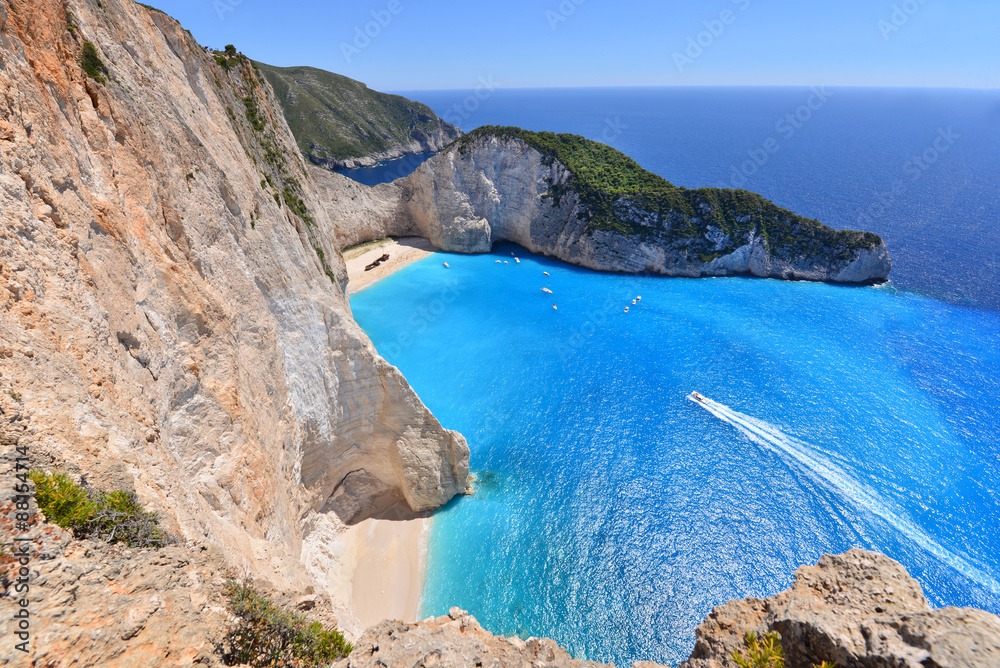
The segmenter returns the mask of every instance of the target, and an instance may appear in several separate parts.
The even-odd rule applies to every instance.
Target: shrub
[[[90,523],[89,529],[94,537],[112,543],[124,543],[127,547],[150,548],[160,548],[168,542],[166,534],[158,527],[158,519],[156,514],[143,509],[134,493],[120,490],[109,493],[98,492],[93,495],[96,511]]]
[[[91,41],[87,40],[84,43],[79,61],[82,68],[89,77],[102,84],[106,82],[106,77],[109,73],[107,68],[99,56],[95,46]]]
[[[79,486],[63,473],[47,474],[37,471],[33,471],[28,475],[36,487],[35,496],[39,508],[45,515],[47,520],[61,527],[72,530],[74,534],[85,534],[96,509],[86,490]]]
[[[225,585],[228,607],[238,619],[229,629],[220,646],[223,661],[227,666],[244,664],[257,668],[293,665],[302,667],[325,666],[349,654],[353,648],[338,630],[326,628],[318,622],[311,622],[300,614],[288,611],[272,603],[267,597],[256,591],[250,582],[231,579]]]
[[[756,633],[747,631],[744,641],[746,649],[738,652],[734,650],[732,654],[733,661],[741,668],[783,668],[785,661],[780,636],[777,632],[771,632],[765,635],[762,640],[758,640]],[[824,661],[819,664],[813,664],[813,668],[838,668],[835,662]]]
[[[311,226],[314,221],[309,212],[305,203],[292,186],[286,186],[281,193],[285,203],[292,212],[305,222],[306,226]],[[295,186],[299,185],[293,181]]]
[[[261,113],[254,96],[248,96],[242,99],[246,110],[246,117],[255,131],[259,133],[265,129],[266,123],[265,119]]]
[[[237,51],[234,45],[230,44],[226,45],[224,49],[226,56],[231,58],[237,56]]]
[[[161,547],[168,542],[167,536],[158,526],[157,514],[143,510],[134,493],[121,490],[108,493],[98,490],[89,490],[76,484],[64,473],[49,474],[33,470],[29,475],[36,488],[35,497],[39,508],[45,515],[47,520],[71,531],[77,539],[92,537],[111,543],[123,543],[129,547]]]

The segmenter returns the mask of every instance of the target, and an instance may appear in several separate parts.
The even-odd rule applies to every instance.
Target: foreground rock
[[[816,565],[799,568],[792,588],[771,598],[733,601],[716,608],[696,631],[697,641],[691,656],[680,668],[720,668],[731,665],[731,651],[742,647],[745,633],[752,630],[759,635],[776,630],[781,635],[788,668],[808,668],[823,661],[835,662],[840,668],[995,668],[1000,665],[1000,617],[972,608],[930,608],[918,583],[896,562],[883,555],[855,549],[844,554],[823,556]]]
[[[792,588],[771,598],[733,601],[717,607],[696,631],[697,641],[691,657],[678,668],[732,668],[731,652],[744,648],[744,637],[749,630],[761,635],[775,631],[781,635],[787,668],[809,668],[823,661],[835,662],[840,668],[995,668],[1000,665],[1000,617],[972,608],[930,609],[918,583],[896,562],[880,554],[853,549],[845,554],[822,557],[817,565],[799,568]],[[385,622],[368,630],[356,644],[354,652],[337,668],[374,668],[378,666],[550,666],[599,666],[604,664],[576,661],[549,640],[493,637],[465,612],[454,607],[449,615],[414,624]],[[654,668],[657,664],[637,662],[635,668]]]
[[[414,624],[386,621],[368,630],[355,645],[355,649],[348,658],[334,665],[335,668],[380,668],[388,666],[435,666],[439,668],[463,668],[475,666],[486,668],[534,668],[544,666],[555,668],[608,668],[608,664],[574,660],[552,640],[535,638],[524,640],[516,637],[508,638],[495,636],[484,630],[474,618],[458,608],[452,608],[449,615]]]

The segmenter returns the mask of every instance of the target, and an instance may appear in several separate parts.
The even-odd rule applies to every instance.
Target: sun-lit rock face
[[[0,366],[4,387],[20,394],[36,467],[85,475],[100,486],[134,488],[145,505],[161,514],[165,528],[185,539],[217,544],[230,563],[285,586],[306,588],[312,581],[299,556],[307,549],[314,572],[337,557],[330,545],[342,524],[363,517],[373,506],[401,499],[417,512],[440,506],[466,487],[469,449],[460,434],[442,428],[395,369],[383,360],[354,321],[344,292],[346,276],[328,214],[319,199],[270,88],[249,61],[239,56],[219,62],[168,16],[127,0],[78,1],[12,0],[0,4]],[[81,58],[92,47],[98,60]]]
[[[323,199],[345,214],[334,216],[338,236],[358,243],[389,234],[419,234],[443,250],[468,253],[487,253],[495,241],[512,241],[538,253],[595,270],[693,277],[743,274],[784,279],[866,284],[886,281],[892,266],[885,243],[878,236],[861,232],[838,232],[778,207],[751,192],[714,189],[694,190],[678,189],[609,148],[590,142],[597,160],[609,158],[626,164],[613,168],[631,170],[673,192],[673,197],[659,197],[660,193],[608,194],[600,208],[588,200],[572,170],[553,155],[543,154],[529,142],[540,135],[509,128],[484,128],[471,133],[424,163],[410,176],[372,189],[346,183],[324,189]]]

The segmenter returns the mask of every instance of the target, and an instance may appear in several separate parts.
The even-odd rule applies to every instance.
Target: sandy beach
[[[339,561],[339,572],[335,579],[339,584],[340,596],[364,629],[386,619],[390,619],[412,622],[417,620],[426,563],[426,554],[430,525],[430,518],[421,517],[413,519],[368,519],[347,528],[340,537],[343,547],[343,553]],[[413,515],[407,510],[405,515]],[[392,513],[382,514],[391,517]]]
[[[343,254],[348,272],[348,293],[351,294],[368,287],[404,267],[433,253],[436,249],[425,239],[418,237],[402,237],[397,239],[390,238],[344,250]],[[365,267],[383,255],[388,253],[389,259],[373,270],[365,272]]]

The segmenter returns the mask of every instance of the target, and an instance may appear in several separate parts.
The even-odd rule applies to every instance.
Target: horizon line
[[[499,86],[497,90],[580,90],[618,88],[625,89],[648,88],[808,88],[819,87],[849,89],[863,88],[905,90],[946,90],[988,92],[992,91],[1000,92],[1000,86],[983,87],[932,85],[892,85],[870,84],[838,84],[804,83],[802,84],[645,84],[623,85],[537,86]],[[382,92],[443,92],[476,90],[476,86],[464,88],[385,88]]]

